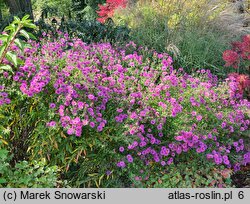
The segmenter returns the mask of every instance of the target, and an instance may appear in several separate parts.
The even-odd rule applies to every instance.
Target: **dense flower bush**
[[[202,70],[192,75],[187,74],[181,69],[173,69],[171,57],[165,53],[148,53],[144,48],[137,48],[133,42],[129,43],[126,49],[113,48],[109,43],[93,44],[87,45],[79,39],[70,40],[66,33],[63,38],[53,41],[44,40],[42,43],[30,42],[33,46],[24,50],[25,62],[13,76],[13,81],[20,86],[22,93],[30,97],[35,97],[39,94],[45,98],[50,96],[49,112],[51,116],[51,121],[47,121],[48,128],[54,128],[61,125],[68,135],[74,135],[78,137],[84,137],[89,131],[100,132],[98,137],[102,137],[102,132],[107,132],[111,128],[123,135],[125,143],[116,148],[117,158],[125,157],[117,162],[117,166],[123,168],[136,164],[146,165],[146,168],[154,164],[162,168],[173,163],[182,161],[196,156],[220,165],[239,170],[241,165],[247,165],[250,161],[250,153],[246,151],[244,143],[244,135],[250,126],[249,113],[250,103],[238,93],[237,83],[229,79],[223,83],[219,83],[216,76],[212,75],[209,70]]]

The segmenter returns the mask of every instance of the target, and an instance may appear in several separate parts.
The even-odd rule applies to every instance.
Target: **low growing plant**
[[[17,163],[12,167],[10,163],[12,157],[7,149],[0,140],[0,164],[1,162],[0,169],[0,187],[2,188],[6,187],[15,188],[42,188],[57,187],[59,183],[57,183],[58,169],[56,166],[51,166],[46,165],[44,161],[36,162],[38,161],[27,162],[29,161],[21,161]]]

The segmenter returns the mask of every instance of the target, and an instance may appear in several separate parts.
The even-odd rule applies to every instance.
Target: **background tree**
[[[2,12],[1,6],[0,8],[0,23],[3,21]]]
[[[33,16],[32,5],[31,0],[4,0],[4,1],[9,8],[10,13],[14,16],[15,15],[22,17],[23,16],[28,13],[33,20]]]

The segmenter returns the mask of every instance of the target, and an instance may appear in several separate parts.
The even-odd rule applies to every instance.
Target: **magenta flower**
[[[55,127],[56,126],[56,122],[54,121],[52,121],[46,124],[48,125],[46,126],[51,127]]]
[[[67,134],[70,135],[74,134],[74,129],[73,128],[69,128],[67,131]]]
[[[117,166],[123,168],[127,167],[126,166],[125,162],[123,161],[121,161],[117,163]]]
[[[159,124],[157,127],[158,130],[162,130],[162,124]]]
[[[56,105],[55,103],[50,103],[50,108],[53,109],[57,106]]]
[[[123,112],[123,109],[119,108],[120,109],[117,109],[118,114],[119,113]]]
[[[129,163],[132,163],[133,161],[133,157],[130,155],[128,155],[126,156]]]
[[[151,120],[151,124],[154,125],[156,121],[155,120]]]
[[[120,152],[124,152],[124,147],[121,146],[119,149]]]
[[[91,128],[94,128],[95,127],[95,123],[94,122],[90,122],[89,124]]]
[[[94,100],[95,98],[95,96],[91,94],[89,94],[88,97],[90,100]]]
[[[202,115],[199,115],[195,118],[199,121],[203,120],[202,119]]]

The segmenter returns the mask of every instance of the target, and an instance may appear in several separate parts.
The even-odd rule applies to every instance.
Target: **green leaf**
[[[36,25],[32,23],[23,23],[24,26],[30,28],[35,29],[36,27]]]
[[[7,180],[3,178],[0,178],[0,184],[3,184],[7,182]]]
[[[14,41],[17,46],[22,50],[24,49],[24,43],[22,42],[23,41],[17,38],[14,40]]]
[[[14,16],[14,20],[13,23],[19,23],[20,22],[20,18],[16,16]]]
[[[4,31],[12,31],[12,32],[16,30],[16,26],[13,24],[8,25],[10,26],[5,27]]]
[[[30,38],[34,40],[36,40],[36,38],[32,33],[28,32],[26,33],[28,33]]]
[[[24,29],[20,30],[21,35],[24,36],[28,41],[30,38],[30,37],[28,33],[24,30],[22,30]]]
[[[6,56],[7,60],[13,63],[16,68],[17,66],[17,55],[10,52],[7,52]]]
[[[31,16],[27,14],[28,15],[25,15],[22,19],[22,21],[28,20],[27,19]]]
[[[12,73],[12,67],[9,65],[2,65],[1,67],[0,65],[0,70],[2,70],[11,71]]]
[[[8,35],[0,35],[0,40],[2,41],[6,41],[8,39]]]
[[[0,157],[3,161],[4,160],[6,159],[8,155],[8,151],[5,149],[0,149]]]
[[[24,48],[30,48],[31,50],[32,46],[30,44],[26,44],[25,43]]]
[[[6,46],[2,46],[1,48],[0,46],[0,57],[1,57],[4,51],[5,47]]]
[[[24,63],[24,61],[22,59],[18,58],[17,59],[17,64],[19,65],[23,65]]]

